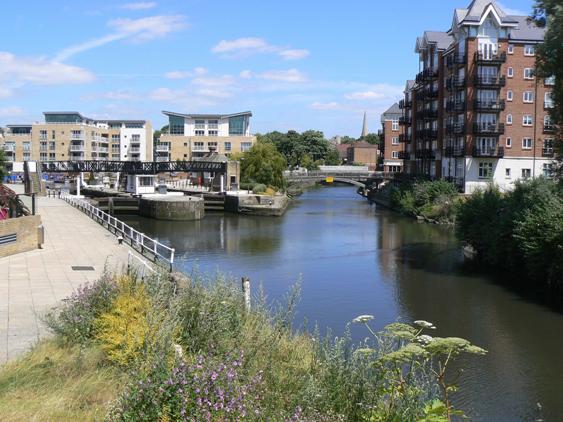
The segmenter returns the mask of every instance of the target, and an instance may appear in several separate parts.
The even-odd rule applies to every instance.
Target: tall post
[[[77,176],[76,181],[76,193],[77,191],[76,195],[79,196],[80,196],[80,186],[81,188],[80,183],[81,183],[80,176]]]
[[[242,287],[244,298],[245,305],[245,309],[249,312],[251,307],[250,286],[250,281],[248,277],[243,277],[242,280]]]
[[[36,209],[36,194],[34,193],[31,194],[32,202],[32,215],[35,215]]]

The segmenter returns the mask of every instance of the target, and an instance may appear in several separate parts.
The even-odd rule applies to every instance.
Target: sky
[[[426,30],[446,30],[450,28],[454,8],[466,8],[470,0],[383,1],[379,0],[322,1],[318,0],[214,0],[97,1],[30,0],[3,2],[0,30],[0,126],[43,121],[42,111],[76,111],[95,119],[147,119],[157,128],[167,123],[162,110],[184,113],[230,113],[251,110],[251,132],[322,130],[328,138],[337,135],[358,137],[361,133],[363,113],[367,112],[369,130],[376,133],[380,126],[380,114],[401,97],[405,82],[418,72],[418,59],[414,51],[415,39]],[[500,4],[508,14],[529,14],[534,0],[503,0]]]

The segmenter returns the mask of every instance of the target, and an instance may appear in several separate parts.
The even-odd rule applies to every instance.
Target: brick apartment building
[[[402,144],[400,141],[403,130],[400,121],[404,119],[401,108],[395,103],[381,115],[381,120],[382,128],[379,132],[381,145],[383,146],[382,150],[383,160],[383,172],[402,172],[404,161],[404,141]]]
[[[528,21],[526,16],[508,16],[494,0],[475,0],[465,9],[455,9],[451,28],[447,32],[427,31],[416,41],[415,51],[420,56],[420,68],[415,80],[406,82],[405,97],[398,105],[402,109],[400,142],[404,144],[403,156],[405,172],[452,180],[467,194],[492,181],[502,189],[510,189],[516,180],[550,174],[553,163],[553,140],[554,128],[547,113],[553,105],[551,94],[553,79],[538,79],[534,75],[536,45],[543,41],[545,30]]]
[[[152,160],[152,126],[150,122],[143,120],[94,120],[74,112],[44,112],[45,121],[41,123],[7,125],[0,147],[4,149],[5,155],[8,162],[35,161],[81,161],[86,160],[143,161]]]

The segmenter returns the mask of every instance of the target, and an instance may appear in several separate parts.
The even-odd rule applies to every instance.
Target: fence
[[[117,236],[122,236],[123,240],[130,243],[131,247],[135,249],[144,255],[151,254],[154,261],[157,262],[160,260],[166,261],[169,265],[169,269],[172,270],[175,250],[153,239],[134,229],[123,222],[88,203],[88,202],[71,195],[64,193],[60,197],[68,203],[88,215]]]

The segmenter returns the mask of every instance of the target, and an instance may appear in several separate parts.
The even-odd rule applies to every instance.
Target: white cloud
[[[212,87],[225,87],[232,86],[235,82],[235,78],[231,75],[221,75],[223,76],[211,77],[212,76],[206,77],[200,77],[194,78],[191,82],[192,84],[197,86]]]
[[[11,118],[18,117],[24,115],[24,111],[23,108],[15,106],[11,106],[13,107],[8,107],[0,108],[0,117],[3,118]]]
[[[249,70],[244,70],[240,72],[239,77],[243,79],[251,79],[253,77],[253,73]]]
[[[0,86],[0,98],[7,98],[13,95],[13,90],[9,88]]]
[[[196,91],[196,94],[207,97],[220,98],[228,98],[233,96],[232,92],[225,90],[210,88],[204,88]]]
[[[206,73],[207,73],[207,69],[203,67],[197,67],[190,71],[179,71],[181,70],[172,71],[165,73],[165,77],[169,79],[184,79],[192,77],[195,75],[202,75]]]
[[[319,102],[315,102],[309,105],[309,107],[316,110],[331,110],[336,109],[340,107],[340,104],[336,102],[331,102],[323,103]]]
[[[307,77],[303,73],[296,69],[292,68],[287,70],[273,70],[261,73],[257,75],[258,78],[269,80],[294,83],[303,82],[307,81]]]
[[[302,59],[309,56],[310,52],[308,50],[304,49],[287,49],[289,50],[284,50],[279,52],[279,54],[283,59],[288,60],[297,60]]]
[[[356,92],[348,94],[345,95],[345,98],[355,100],[377,99],[385,98],[385,95],[379,92],[369,91],[364,91],[362,92]]]
[[[147,10],[156,7],[157,3],[155,2],[134,2],[132,3],[127,3],[121,6],[120,8],[128,10]]]
[[[70,46],[60,51],[54,59],[58,62],[63,61],[74,55],[115,41],[127,39],[136,42],[143,42],[164,37],[170,33],[177,32],[188,27],[183,15],[174,16],[168,15],[159,15],[136,19],[122,18],[109,21],[107,25],[115,31],[115,32],[102,37],[86,41],[82,43]]]
[[[293,49],[286,47],[279,46],[268,43],[265,39],[256,37],[245,37],[232,40],[222,40],[212,48],[212,52],[219,54],[223,57],[230,58],[235,58],[246,57],[253,54],[266,53],[277,54],[285,60],[295,60],[304,58],[309,55],[309,51],[305,49]]]
[[[17,86],[27,83],[42,85],[79,84],[91,82],[95,79],[94,74],[83,68],[49,60],[43,57],[27,58],[18,57],[8,52],[0,52],[0,82],[4,85],[10,83]]]
[[[173,90],[169,88],[157,88],[149,93],[149,98],[156,101],[169,101],[173,100],[183,93],[183,91]]]
[[[376,100],[394,100],[399,97],[403,95],[404,88],[400,86],[396,86],[387,84],[376,84],[374,85],[369,85],[364,89],[345,94],[344,97],[349,100],[371,101]]]

